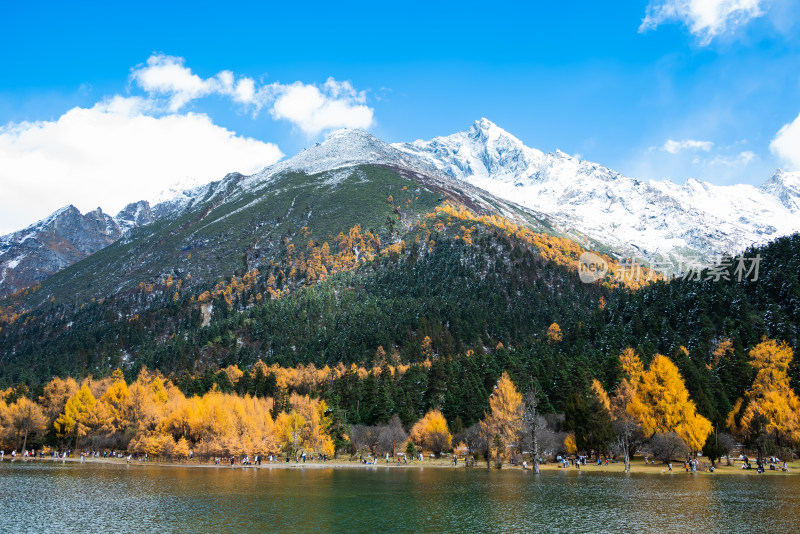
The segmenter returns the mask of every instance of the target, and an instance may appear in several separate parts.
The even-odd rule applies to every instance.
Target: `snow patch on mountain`
[[[417,158],[408,155],[364,131],[344,128],[333,132],[322,142],[303,150],[293,157],[270,166],[244,180],[242,186],[246,189],[258,188],[269,183],[270,178],[286,172],[302,172],[308,175],[313,175],[363,165],[389,165],[422,172],[436,172],[436,169],[425,164]],[[332,179],[341,178],[341,175],[332,175]]]

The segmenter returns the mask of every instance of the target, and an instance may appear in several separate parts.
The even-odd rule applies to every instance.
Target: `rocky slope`
[[[49,216],[20,231],[0,237],[0,298],[41,282],[61,270],[115,242],[126,232],[133,228],[152,222],[154,218],[147,202],[141,201],[127,205],[115,218],[105,214],[100,208],[82,215],[73,205],[61,208]]]

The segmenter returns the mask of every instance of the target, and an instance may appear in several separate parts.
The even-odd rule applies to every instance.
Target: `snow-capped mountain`
[[[360,165],[375,165],[389,167],[402,173],[413,175],[414,179],[435,188],[439,187],[451,191],[459,191],[459,200],[474,207],[491,211],[500,211],[505,215],[514,217],[514,211],[500,199],[482,189],[457,179],[424,160],[401,150],[364,131],[353,129],[341,129],[331,133],[325,140],[301,151],[295,156],[267,167],[252,175],[246,176],[236,173],[229,174],[221,180],[180,192],[152,208],[157,217],[174,217],[186,212],[201,203],[216,199],[217,202],[228,201],[242,195],[270,191],[276,178],[289,173],[303,173],[307,175],[321,175],[328,186],[349,176],[351,169]]]
[[[747,185],[717,186],[692,179],[681,185],[668,181],[643,181],[628,177],[598,164],[578,159],[560,151],[546,154],[526,146],[518,139],[486,119],[480,119],[467,131],[423,141],[394,144],[398,149],[412,155],[454,177],[537,211],[550,215],[557,226],[563,231],[588,237],[611,246],[624,255],[633,255],[650,260],[712,259],[716,254],[741,252],[750,245],[763,242],[800,230],[800,173],[786,173],[779,170],[760,188]]]
[[[529,224],[554,227],[592,247],[601,245],[608,251],[654,261],[669,261],[679,269],[683,260],[711,261],[719,253],[739,253],[748,246],[800,231],[800,174],[778,170],[760,188],[747,185],[719,186],[692,179],[681,185],[668,181],[642,181],[562,152],[544,153],[528,146],[487,119],[480,119],[467,131],[425,141],[390,145],[363,131],[346,129],[331,133],[326,140],[248,177],[235,172],[215,182],[184,190],[179,186],[167,191],[153,207],[145,200],[131,204],[113,218],[98,209],[84,215],[70,205],[25,229],[0,238],[0,298],[42,280],[119,239],[130,230],[158,219],[177,219],[187,214],[190,221],[201,221],[238,203],[232,214],[247,211],[283,188],[302,187],[284,178],[294,172],[316,177],[318,194],[326,194],[352,176],[353,168],[362,165],[387,167],[430,190],[480,211],[501,214]],[[192,233],[181,246],[188,250],[198,245],[197,236]]]
[[[105,214],[100,208],[83,214],[71,204],[61,208],[47,217],[20,231],[0,237],[0,298],[42,281],[55,273],[116,241],[124,233],[133,228],[147,224],[154,219],[147,202],[141,201],[127,205],[115,218]]]

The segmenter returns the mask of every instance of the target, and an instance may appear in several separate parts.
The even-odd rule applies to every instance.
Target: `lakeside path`
[[[145,461],[131,460],[129,464],[124,458],[86,458],[83,463],[90,464],[99,464],[124,465],[138,467],[171,467],[221,469],[360,469],[418,469],[422,468],[449,469],[466,469],[462,459],[456,467],[449,459],[414,461],[407,464],[399,464],[395,461],[380,460],[375,464],[363,464],[356,460],[337,459],[324,462],[319,461],[295,462],[279,462],[245,466],[237,463],[232,466],[228,463],[223,462],[218,465],[211,462],[187,461],[183,462],[167,461]],[[730,466],[719,464],[713,473],[708,471],[699,471],[695,473],[686,473],[683,463],[673,462],[673,471],[670,473],[666,465],[658,463],[645,464],[643,460],[638,459],[631,462],[631,473],[641,473],[657,475],[675,475],[725,476],[740,475],[763,476],[788,476],[800,473],[800,461],[788,462],[789,471],[785,472],[778,470],[772,471],[768,469],[761,475],[755,469],[743,470],[738,459]],[[590,462],[579,469],[573,466],[565,468],[554,462],[540,465],[541,472],[625,473],[623,462],[598,465]],[[80,458],[61,458],[11,459],[7,457],[1,463],[11,462],[32,463],[36,464],[81,463]],[[505,464],[501,470],[532,474],[530,467],[526,470],[519,466]],[[485,461],[467,469],[486,470]]]

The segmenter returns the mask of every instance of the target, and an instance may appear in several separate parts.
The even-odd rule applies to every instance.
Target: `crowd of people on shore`
[[[304,464],[308,461],[327,462],[329,459],[327,454],[302,451],[292,457],[280,457],[276,454],[270,454],[265,457],[260,454],[225,457],[213,457],[213,464],[219,466],[227,463],[232,467],[238,465],[245,467],[260,466],[264,463],[271,464],[289,463]],[[0,461],[4,461],[7,455],[13,461],[19,460],[26,461],[38,459],[64,460],[73,458],[73,451],[69,449],[61,451],[50,449],[25,449],[19,452],[14,450],[7,454],[5,450],[0,450]],[[736,465],[736,461],[740,461],[742,470],[754,469],[758,473],[765,473],[766,470],[788,472],[789,468],[786,462],[774,456],[752,459],[742,454],[737,460],[729,459],[728,465]],[[151,460],[148,454],[129,453],[120,451],[96,451],[83,451],[79,453],[80,462],[84,462],[88,459],[123,459],[128,463],[135,462],[147,462]],[[358,456],[358,463],[365,465],[377,465],[380,459],[386,464],[396,462],[396,466],[409,465],[409,456],[401,453],[390,461],[390,456],[387,452],[383,457],[362,454]],[[555,460],[559,468],[569,468],[573,466],[577,469],[587,465],[588,457],[581,455],[577,455],[573,457],[559,456]],[[715,467],[701,462],[696,458],[687,457],[683,463],[684,471],[688,473],[694,473],[707,470],[714,473]],[[607,466],[611,463],[619,463],[618,459],[597,457],[592,463],[598,466]],[[422,453],[416,453],[412,459],[421,461],[425,458]],[[185,459],[192,461],[195,457],[194,451],[190,451]],[[459,463],[458,457],[453,454],[452,465],[457,467]],[[670,460],[666,465],[668,472],[673,472],[673,464]],[[524,470],[529,467],[527,461],[521,464]],[[645,464],[656,463],[645,457]],[[466,458],[461,464],[468,467],[469,463]]]

